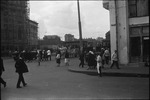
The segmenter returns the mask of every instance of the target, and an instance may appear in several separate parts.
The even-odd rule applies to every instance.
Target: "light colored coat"
[[[96,61],[97,61],[97,65],[102,66],[102,57],[99,55],[98,54]]]
[[[114,52],[112,55],[112,60],[114,61],[118,61],[117,56],[118,55]]]
[[[47,55],[51,55],[51,51],[49,49],[47,52]]]

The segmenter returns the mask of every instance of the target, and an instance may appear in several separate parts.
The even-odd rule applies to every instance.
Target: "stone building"
[[[70,34],[65,34],[65,39],[66,43],[68,41],[74,41],[74,35]]]
[[[109,10],[110,16],[110,29],[111,47],[111,53],[115,51],[113,50],[118,50],[119,63],[122,64],[130,64],[135,63],[144,62],[148,59],[149,55],[149,0],[103,0],[103,7]]]
[[[6,52],[10,50],[12,51],[18,49],[16,50],[21,50],[27,47],[27,19],[29,19],[29,15],[28,0],[19,1],[7,0],[1,0],[1,51],[2,53]]]
[[[28,20],[28,27],[27,25],[28,29],[27,28],[28,32],[26,33],[28,33],[27,37],[29,38],[27,38],[28,42],[28,49],[32,50],[37,49],[38,45],[38,23],[29,19]]]
[[[56,49],[60,46],[61,46],[62,43],[60,37],[56,35],[45,35],[42,40],[39,40],[39,44],[38,42],[39,46],[40,49],[45,49],[49,48]]]
[[[102,46],[105,50],[106,48],[110,49],[111,48],[110,45],[110,31],[108,31],[105,35],[105,40],[104,38],[102,42]]]

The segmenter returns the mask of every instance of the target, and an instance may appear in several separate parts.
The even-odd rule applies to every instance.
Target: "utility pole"
[[[115,4],[115,8],[116,20],[116,46],[117,54],[118,64],[119,62],[119,53],[118,40],[119,39],[118,36],[118,11],[117,7],[118,5],[117,0],[114,0]]]
[[[80,9],[79,0],[77,0],[78,12],[78,18],[79,30],[79,34],[80,46],[80,54],[82,52],[83,48],[82,35],[82,30],[80,17]]]

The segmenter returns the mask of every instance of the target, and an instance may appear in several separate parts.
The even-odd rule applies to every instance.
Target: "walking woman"
[[[57,67],[59,67],[61,62],[61,53],[59,49],[56,53],[56,63],[58,64]]]
[[[108,66],[109,63],[109,58],[110,54],[108,48],[104,51],[104,53],[105,61]]]
[[[91,69],[95,69],[94,68],[96,65],[96,56],[95,56],[93,51],[89,51],[88,62],[88,66],[87,70]]]
[[[16,61],[15,65],[16,71],[18,74],[19,75],[18,80],[16,87],[17,88],[21,88],[20,83],[21,85],[21,81],[24,87],[25,86],[27,85],[27,82],[26,84],[23,76],[23,72],[24,73],[28,72],[28,70],[27,66],[24,61],[20,56],[19,59]]]
[[[116,49],[112,55],[112,63],[110,67],[111,69],[114,65],[115,64],[117,68],[117,69],[121,69],[119,67],[117,54],[117,50]]]
[[[69,66],[69,54],[67,50],[66,49],[65,56],[65,65],[68,66]]]

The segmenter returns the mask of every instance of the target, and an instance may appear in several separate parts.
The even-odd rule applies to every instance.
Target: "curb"
[[[126,73],[112,72],[102,72],[102,76],[109,76],[122,77],[138,77],[145,78],[149,78],[149,74],[133,73]],[[72,72],[85,74],[95,76],[97,76],[97,72],[95,71],[91,71],[87,70],[89,71],[83,70],[77,70],[70,68],[68,68],[68,71]]]

